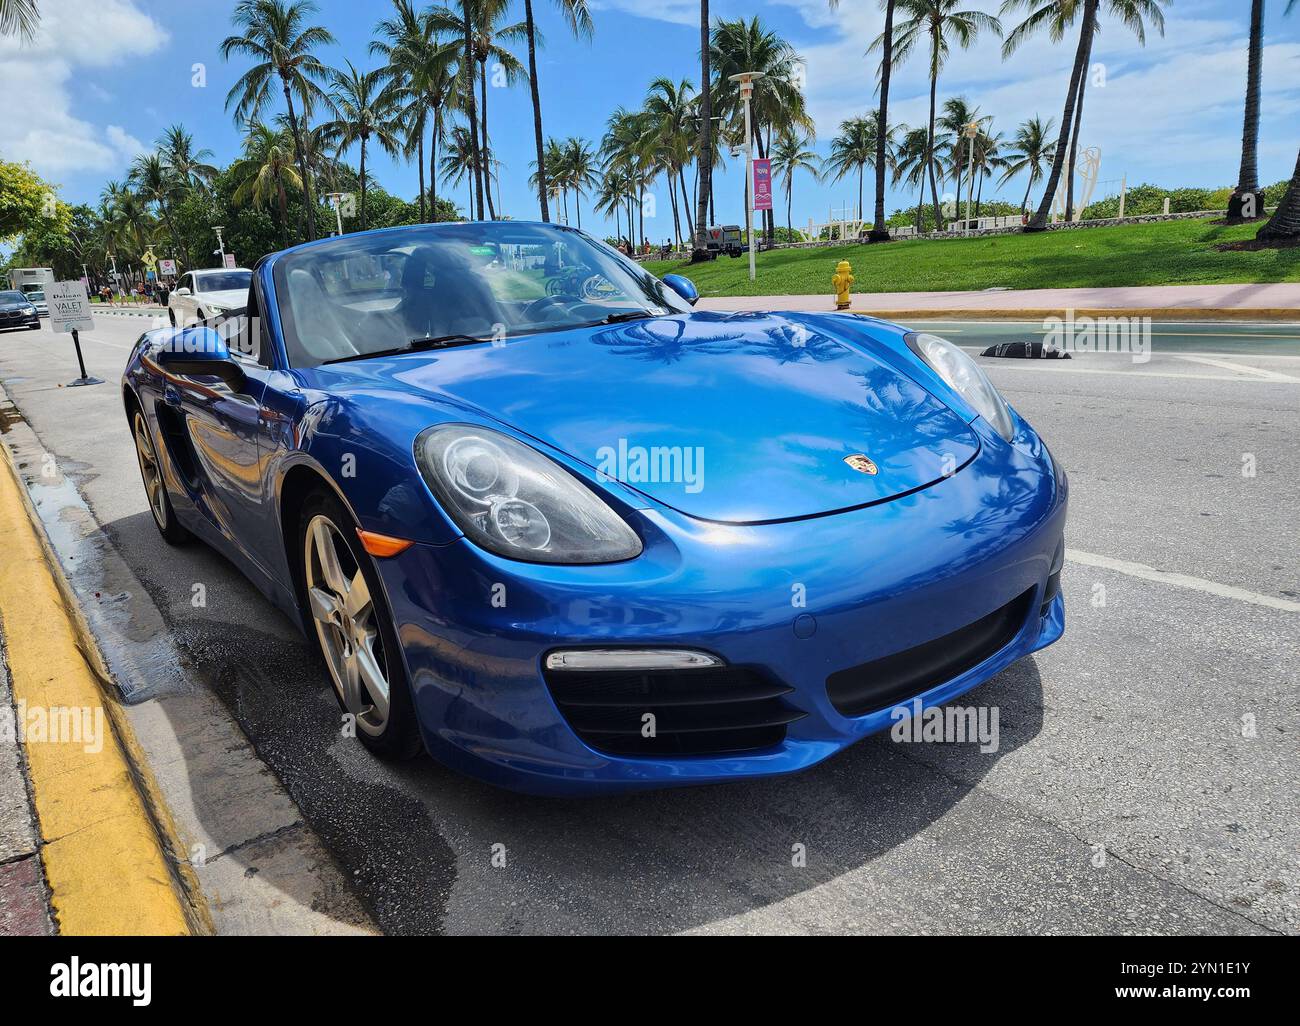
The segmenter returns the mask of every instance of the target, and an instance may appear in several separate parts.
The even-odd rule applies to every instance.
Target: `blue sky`
[[[0,120],[0,156],[28,160],[73,202],[90,201],[171,123],[181,122],[225,164],[238,153],[239,133],[224,108],[226,92],[245,67],[220,60],[218,45],[229,32],[233,0],[45,0],[46,23],[36,44],[20,50],[13,40],[0,41],[0,87],[11,115]],[[1093,60],[1104,65],[1105,86],[1090,90],[1082,143],[1102,148],[1101,195],[1117,190],[1119,177],[1170,185],[1230,185],[1238,166],[1248,4],[1243,0],[1177,0],[1168,6],[1166,35],[1141,48],[1122,25],[1105,23]],[[598,145],[608,114],[618,105],[637,106],[654,76],[698,78],[696,0],[594,0],[596,36],[589,44],[571,39],[549,0],[534,5],[546,38],[540,71],[547,134],[584,136]],[[833,13],[824,0],[713,1],[715,16],[759,15],[807,58],[807,99],[818,126],[817,150],[825,153],[839,121],[871,106],[874,74],[863,53],[883,22],[875,2],[847,0]],[[1035,113],[1059,118],[1073,48],[1036,41],[1008,63],[1001,60],[996,39],[988,38],[966,53],[953,53],[940,80],[940,99],[961,93],[995,119],[994,128],[1009,136],[1020,121]],[[1261,176],[1266,183],[1289,177],[1300,142],[1300,11],[1285,19],[1282,0],[1273,0],[1267,18]],[[524,183],[533,154],[528,93],[524,85],[491,92],[493,135],[506,168],[502,185],[504,211],[514,217],[535,217],[537,204]],[[373,24],[388,12],[387,0],[320,0],[318,19],[342,42],[320,56],[331,64],[350,58],[365,68]],[[819,184],[800,177],[795,186],[794,221],[798,225],[856,200],[856,183]],[[922,58],[897,76],[890,121],[924,124],[927,86]],[[376,155],[371,164],[382,185],[400,195],[415,196],[416,169]],[[720,219],[741,221],[741,175],[733,162],[718,184]],[[671,213],[665,195],[651,238],[666,238],[671,233]],[[206,66],[206,88],[191,86],[195,63]],[[890,208],[916,202],[908,193],[890,191]],[[1012,182],[1001,195],[1018,202],[1025,184]],[[970,0],[970,5],[995,12],[998,0]],[[603,227],[584,214],[584,228]],[[464,206],[464,189],[452,196]]]

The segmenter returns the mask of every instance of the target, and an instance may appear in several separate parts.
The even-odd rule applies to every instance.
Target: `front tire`
[[[304,597],[304,617],[316,639],[341,707],[350,717],[359,741],[377,756],[390,759],[409,759],[420,752],[421,742],[400,647],[374,562],[361,546],[351,514],[335,496],[322,490],[307,496],[300,515],[298,536]]]
[[[147,498],[154,521],[165,541],[171,545],[183,545],[192,539],[191,532],[177,521],[165,484],[160,458],[153,442],[143,413],[137,409],[132,416],[132,426],[138,460]]]

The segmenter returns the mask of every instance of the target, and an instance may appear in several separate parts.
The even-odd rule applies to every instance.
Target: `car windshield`
[[[688,312],[690,306],[655,278],[607,246],[571,228],[496,222],[423,226],[342,237],[288,254],[276,262],[274,276],[287,354],[292,366],[305,367],[447,342],[486,341],[628,319]]]
[[[27,298],[33,302],[44,302],[46,297],[44,291],[35,291],[27,293]]]
[[[208,293],[213,292],[238,291],[247,292],[251,285],[251,271],[233,271],[219,273],[196,275],[196,291]]]
[[[0,303],[19,303],[26,302],[27,298],[23,293],[15,291],[8,291],[4,292],[0,292]]]

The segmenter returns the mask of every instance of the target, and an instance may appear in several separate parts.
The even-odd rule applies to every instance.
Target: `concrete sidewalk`
[[[978,319],[1020,318],[1039,319],[1073,310],[1077,316],[1149,316],[1155,319],[1185,319],[1300,320],[1300,283],[1050,289],[962,292],[855,293],[852,298],[852,311],[894,318],[932,319],[948,317]],[[705,298],[699,302],[702,309],[722,311],[784,310],[801,311],[833,311],[834,298],[829,289],[826,294],[814,295]]]

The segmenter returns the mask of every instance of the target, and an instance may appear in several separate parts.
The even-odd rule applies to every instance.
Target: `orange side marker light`
[[[409,540],[401,539],[367,531],[357,528],[357,534],[367,552],[371,555],[378,558],[387,558],[395,556],[403,552],[414,543]]]

